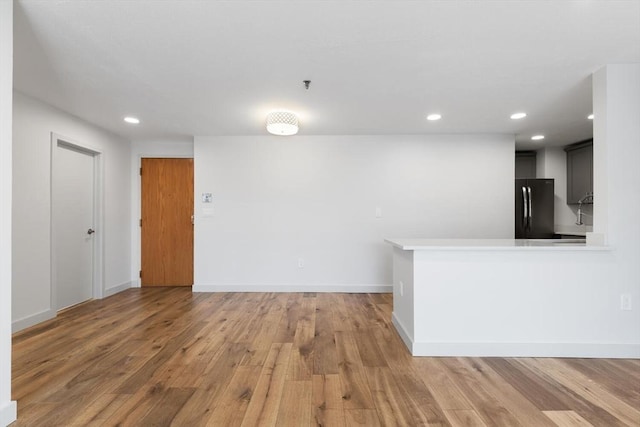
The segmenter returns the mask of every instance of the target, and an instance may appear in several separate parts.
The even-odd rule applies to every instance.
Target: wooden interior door
[[[141,170],[141,271],[140,275],[142,286],[191,286],[193,282],[193,196],[194,188],[193,159],[157,158],[143,158]]]

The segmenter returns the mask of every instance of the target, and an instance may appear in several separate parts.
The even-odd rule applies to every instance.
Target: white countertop
[[[587,245],[577,239],[432,239],[410,238],[399,238],[397,239],[385,239],[386,242],[402,250],[543,250],[596,251],[610,250],[612,248],[605,246]]]

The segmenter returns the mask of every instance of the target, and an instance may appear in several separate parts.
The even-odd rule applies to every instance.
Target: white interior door
[[[54,253],[56,289],[56,307],[59,310],[93,298],[94,241],[94,162],[94,155],[59,143],[55,147],[55,163],[53,167],[52,205],[53,209]]]

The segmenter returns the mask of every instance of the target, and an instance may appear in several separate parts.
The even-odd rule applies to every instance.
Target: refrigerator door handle
[[[528,207],[527,192],[526,187],[522,186],[523,198],[523,225],[525,229],[527,228],[528,218],[529,218]]]
[[[531,228],[532,222],[532,194],[531,187],[527,187],[528,197],[528,205],[529,203],[528,212],[528,218],[529,228]]]

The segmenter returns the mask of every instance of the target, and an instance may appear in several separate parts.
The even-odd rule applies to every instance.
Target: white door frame
[[[50,216],[51,220],[50,227],[51,244],[50,248],[51,254],[51,294],[50,298],[52,311],[58,312],[57,301],[57,281],[56,250],[57,237],[55,230],[55,220],[53,208],[53,198],[54,172],[58,162],[57,147],[63,147],[82,152],[92,156],[94,160],[94,204],[93,209],[94,215],[93,262],[93,274],[92,297],[96,299],[103,299],[104,291],[104,194],[103,188],[104,178],[103,155],[102,151],[88,145],[52,132],[51,137],[51,184],[50,193],[51,197],[50,208]]]

